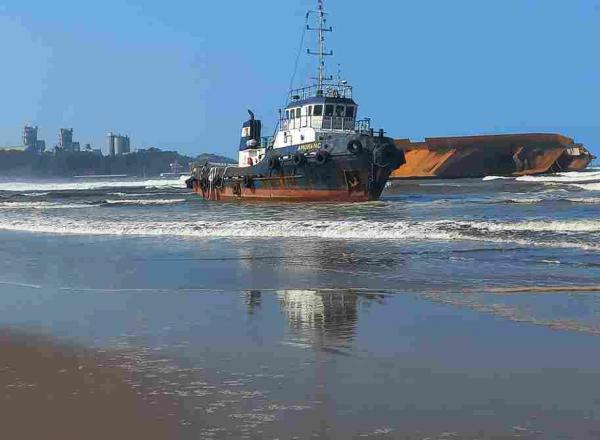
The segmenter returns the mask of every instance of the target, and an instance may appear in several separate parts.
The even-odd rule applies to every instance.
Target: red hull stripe
[[[196,187],[194,192],[208,200],[222,200],[243,199],[266,200],[284,200],[307,201],[370,201],[369,195],[362,191],[350,192],[347,190],[315,190],[293,189],[256,189],[252,190],[243,188],[241,196],[234,195],[231,188],[224,188],[219,191],[213,191],[211,198],[208,193],[203,195],[200,188]]]

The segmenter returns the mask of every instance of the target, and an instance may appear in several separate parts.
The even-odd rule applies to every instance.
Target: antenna
[[[333,27],[326,28],[326,21],[325,14],[323,7],[323,0],[318,0],[318,9],[316,12],[319,17],[319,26],[315,28],[312,28],[307,24],[307,30],[318,32],[318,51],[312,51],[307,48],[307,53],[311,55],[316,55],[319,57],[318,72],[318,76],[315,78],[318,82],[318,88],[317,90],[322,92],[324,81],[328,79],[330,80],[333,78],[325,78],[325,57],[333,55],[333,51],[325,52],[325,32],[331,32]]]

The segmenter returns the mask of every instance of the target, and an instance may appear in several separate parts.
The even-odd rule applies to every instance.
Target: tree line
[[[232,159],[217,155],[204,153],[196,158],[180,154],[174,151],[165,151],[153,148],[150,149],[119,156],[104,156],[90,152],[70,152],[58,151],[54,153],[37,154],[28,152],[11,150],[5,151],[0,151],[0,175],[11,176],[58,177],[69,177],[77,175],[91,175],[124,174],[131,176],[154,176],[167,172],[172,172],[170,164],[177,163],[181,165],[180,172],[189,172],[189,165],[196,160],[201,161],[233,163]]]

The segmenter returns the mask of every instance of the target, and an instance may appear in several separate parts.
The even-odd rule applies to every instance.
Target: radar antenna
[[[318,70],[318,75],[315,79],[319,82],[316,84],[318,85],[317,92],[322,94],[324,81],[334,79],[331,77],[325,77],[325,57],[333,55],[333,51],[325,52],[325,32],[332,32],[332,26],[326,28],[326,20],[325,15],[328,13],[324,12],[323,4],[323,0],[318,0],[318,10],[309,12],[317,13],[319,18],[319,26],[315,28],[311,28],[310,25],[307,25],[307,30],[318,32],[318,51],[312,51],[307,48],[307,53],[311,55],[315,55],[319,57]]]

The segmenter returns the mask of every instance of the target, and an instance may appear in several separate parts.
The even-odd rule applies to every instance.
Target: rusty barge
[[[395,146],[405,153],[405,163],[392,172],[391,179],[427,178],[448,178],[498,176],[518,176],[584,170],[595,157],[581,144],[568,137],[559,134],[537,133],[526,133],[524,134],[512,134],[427,138],[422,142],[412,142],[407,139],[395,139]]]

